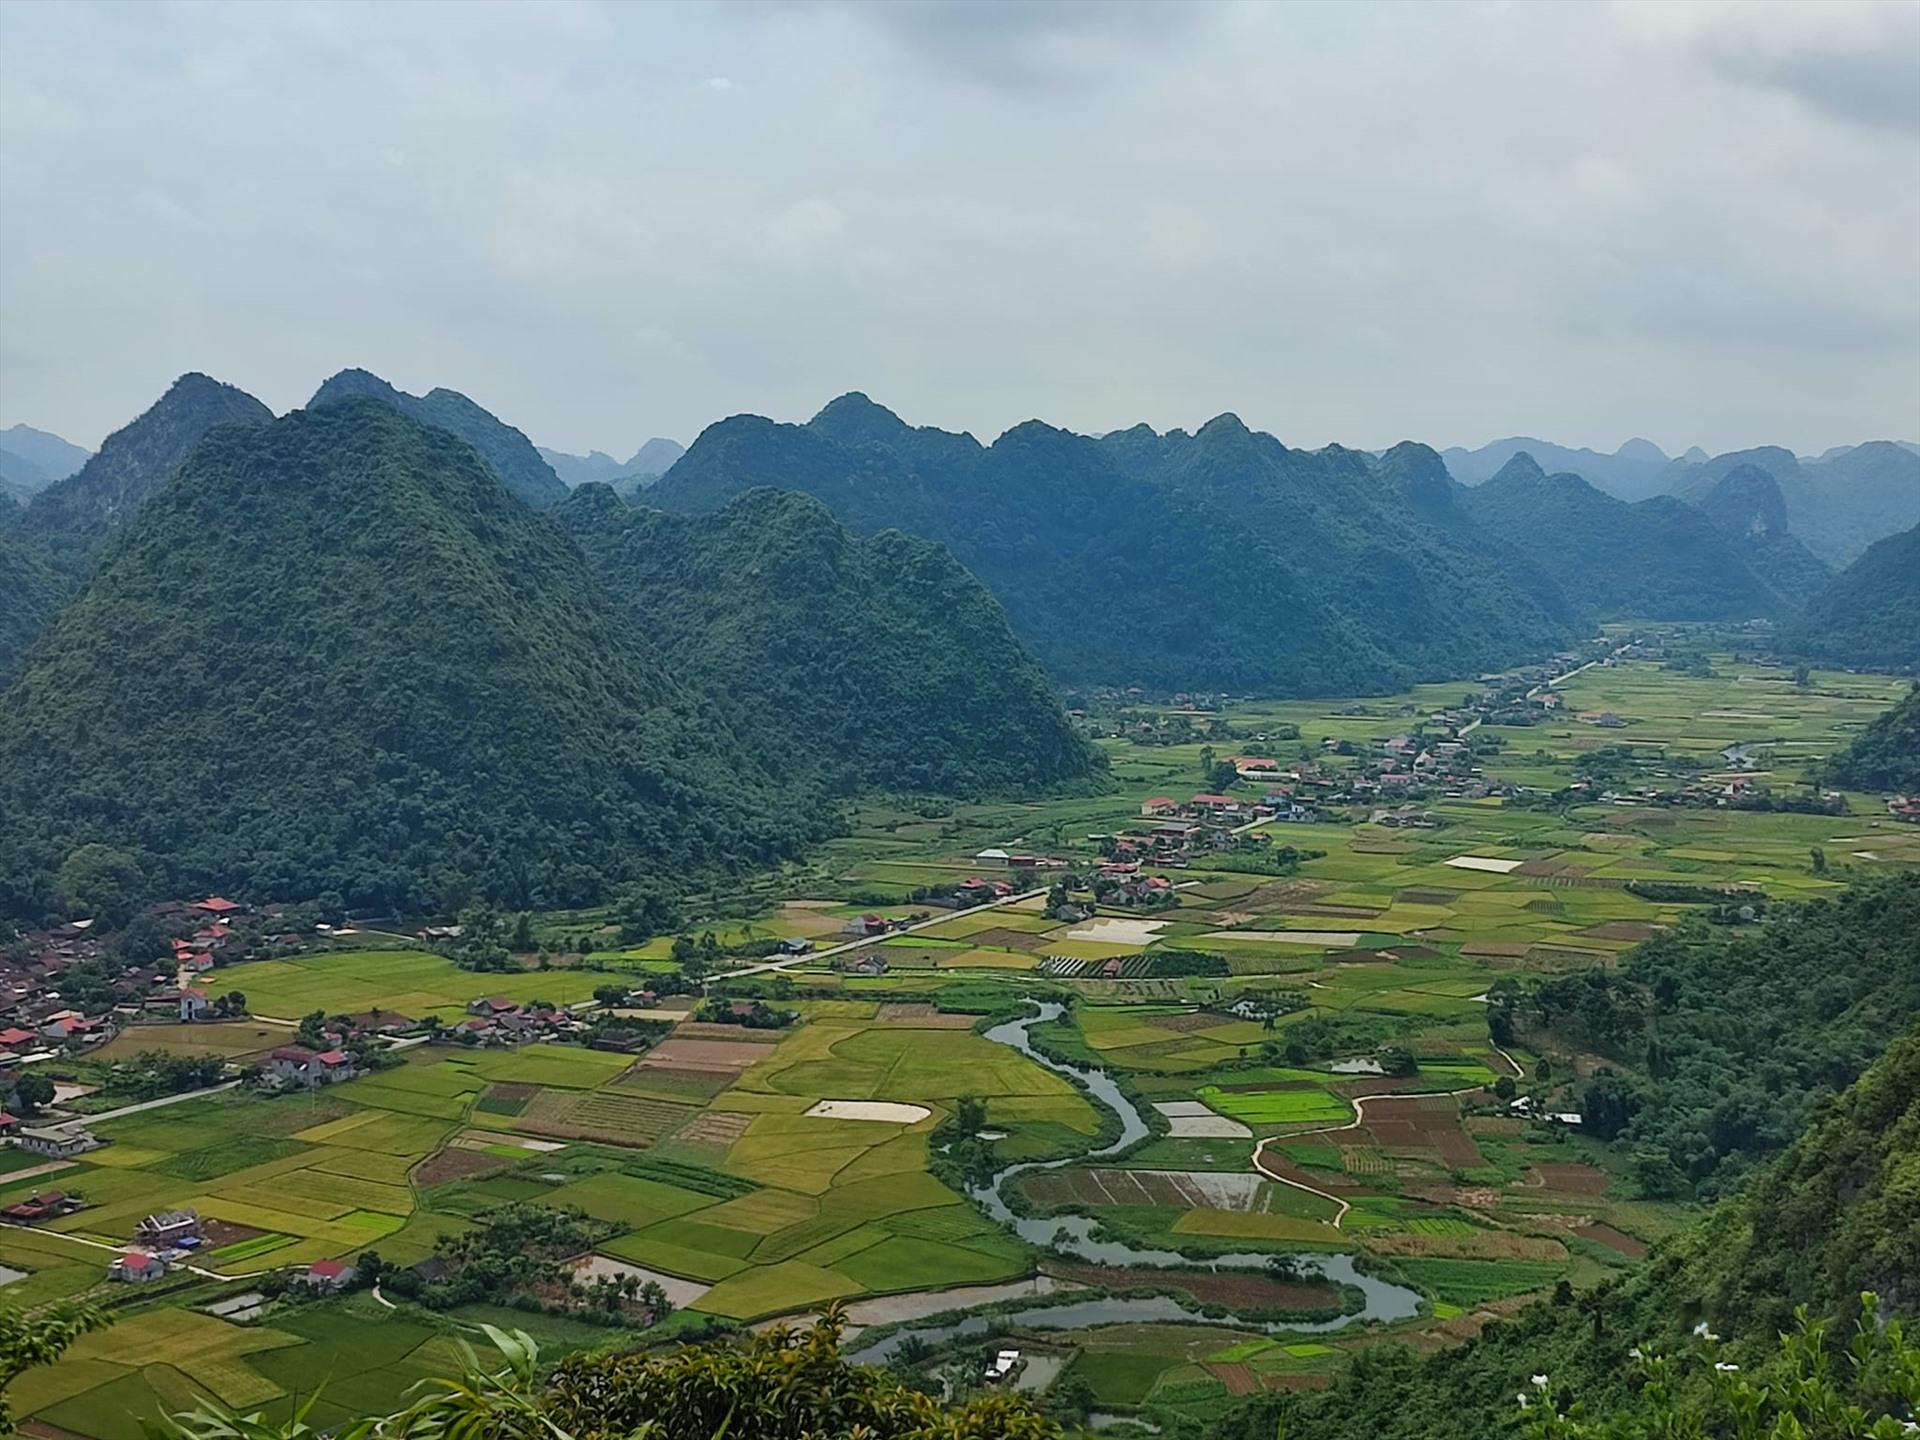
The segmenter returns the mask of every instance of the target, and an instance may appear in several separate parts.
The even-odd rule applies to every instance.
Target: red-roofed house
[[[220,896],[213,896],[198,902],[193,908],[212,915],[225,915],[244,908],[237,903]]]
[[[1175,814],[1179,808],[1179,803],[1170,797],[1156,796],[1144,801],[1141,807],[1141,815],[1150,817]]]
[[[119,1281],[141,1283],[165,1277],[166,1269],[165,1263],[157,1255],[137,1250],[127,1250],[108,1265],[108,1278]]]
[[[36,1038],[34,1032],[17,1027],[9,1027],[0,1031],[0,1048],[11,1050],[30,1043]]]
[[[352,1264],[338,1260],[328,1259],[314,1262],[309,1268],[305,1278],[307,1283],[317,1289],[326,1292],[336,1292],[351,1284],[357,1274],[357,1269]]]

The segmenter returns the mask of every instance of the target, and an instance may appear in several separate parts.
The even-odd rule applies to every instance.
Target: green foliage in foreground
[[[540,1379],[537,1346],[528,1334],[481,1326],[498,1353],[483,1359],[469,1347],[464,1375],[423,1381],[413,1404],[389,1417],[369,1417],[336,1434],[338,1439],[587,1440],[859,1440],[1055,1440],[1059,1428],[1018,1397],[998,1396],[950,1407],[876,1369],[850,1365],[838,1351],[843,1318],[835,1306],[807,1331],[778,1330],[723,1343],[683,1347],[668,1354],[577,1357],[564,1361],[547,1380]],[[173,1418],[169,1433],[184,1440],[297,1440],[307,1432],[301,1417],[276,1425],[211,1404]]]
[[[1822,1108],[1807,1132],[1747,1188],[1653,1251],[1639,1270],[1576,1298],[1570,1291],[1487,1327],[1465,1346],[1423,1358],[1392,1344],[1361,1350],[1336,1384],[1317,1394],[1263,1396],[1224,1419],[1213,1434],[1222,1440],[1430,1440],[1437,1436],[1494,1437],[1539,1434],[1537,1374],[1560,1405],[1579,1401],[1584,1429],[1568,1436],[1800,1440],[1875,1434],[1805,1414],[1789,1422],[1772,1413],[1784,1408],[1832,1409],[1808,1379],[1824,1376],[1840,1406],[1857,1406],[1868,1421],[1889,1413],[1905,1421],[1916,1399],[1913,1344],[1889,1328],[1871,1331],[1869,1361],[1846,1344],[1864,1291],[1880,1294],[1880,1320],[1911,1319],[1920,1309],[1920,1027],[1894,1044],[1857,1084]],[[1684,1356],[1717,1331],[1710,1365],[1671,1361],[1653,1378],[1633,1354]],[[1727,1377],[1736,1374],[1769,1393],[1749,1414]],[[1782,1349],[1777,1338],[1790,1329],[1805,1336]],[[1537,1401],[1532,1414],[1516,1405],[1521,1392]]]
[[[566,539],[511,496],[468,444],[369,400],[351,400],[256,427],[220,427],[205,438],[112,550],[86,592],[62,614],[0,710],[0,908],[43,914],[57,866],[80,845],[106,841],[134,852],[160,895],[233,888],[259,899],[300,900],[333,891],[350,905],[451,910],[473,891],[520,908],[585,904],[655,868],[683,873],[775,862],[818,832],[820,810],[790,793],[780,802],[738,739],[670,673],[606,597]]]
[[[13,1434],[12,1415],[4,1393],[7,1386],[29,1369],[54,1363],[76,1339],[107,1322],[99,1310],[86,1306],[62,1306],[29,1318],[19,1307],[0,1306],[0,1434]]]
[[[1893,708],[1877,717],[1857,736],[1850,747],[1831,762],[1826,775],[1828,782],[1862,790],[1920,792],[1920,686],[1916,686]]]
[[[629,509],[604,486],[587,484],[553,512],[608,587],[683,673],[697,675],[776,773],[823,780],[834,789],[874,788],[959,794],[1026,790],[1089,777],[1100,763],[1093,747],[1077,735],[1042,672],[1017,642],[997,601],[942,546],[892,531],[864,538],[848,533],[821,502],[795,491],[753,490],[707,516]]]

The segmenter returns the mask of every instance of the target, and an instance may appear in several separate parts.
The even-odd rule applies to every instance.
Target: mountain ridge
[[[306,405],[311,410],[355,396],[376,399],[420,422],[440,427],[468,442],[495,471],[512,494],[534,508],[543,508],[565,497],[567,489],[523,432],[503,421],[460,392],[437,386],[425,396],[410,395],[370,371],[350,367],[325,380]]]

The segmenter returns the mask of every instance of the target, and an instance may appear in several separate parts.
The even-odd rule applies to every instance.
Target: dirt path
[[[1333,1203],[1337,1208],[1331,1223],[1334,1228],[1340,1228],[1344,1219],[1353,1207],[1350,1202],[1338,1196],[1275,1172],[1261,1163],[1267,1146],[1275,1141],[1288,1141],[1342,1134],[1363,1129],[1365,1125],[1365,1108],[1371,1101],[1439,1097],[1455,1097],[1482,1092],[1486,1087],[1476,1086],[1444,1092],[1414,1092],[1407,1094],[1382,1094],[1354,1098],[1355,1119],[1345,1124],[1261,1138],[1252,1157],[1254,1168],[1265,1177]]]

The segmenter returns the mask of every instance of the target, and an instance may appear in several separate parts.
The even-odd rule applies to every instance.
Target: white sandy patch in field
[[[572,1274],[584,1284],[603,1276],[617,1279],[631,1275],[644,1284],[650,1281],[659,1284],[674,1307],[686,1307],[699,1300],[711,1286],[595,1253],[583,1257],[572,1266]]]
[[[1151,943],[1168,922],[1115,917],[1101,917],[1067,932],[1067,938],[1113,944],[1137,945],[1143,947]]]
[[[1885,858],[1873,851],[1861,850],[1851,852],[1855,858],[1859,858],[1871,861],[1880,861]]]
[[[1347,947],[1356,945],[1361,937],[1361,932],[1343,931],[1287,930],[1283,931],[1261,930],[1223,930],[1208,933],[1205,938],[1249,940],[1262,943],[1303,945],[1319,948],[1332,946]]]
[[[1155,1108],[1169,1120],[1169,1135],[1174,1138],[1250,1138],[1252,1131],[1242,1123],[1214,1113],[1199,1101],[1156,1102]]]
[[[896,1102],[822,1099],[803,1113],[809,1117],[874,1121],[906,1125],[915,1123],[928,1117],[931,1112],[926,1106]]]
[[[1467,855],[1450,858],[1444,862],[1448,866],[1462,869],[1503,874],[1510,873],[1520,867],[1525,861]]]

